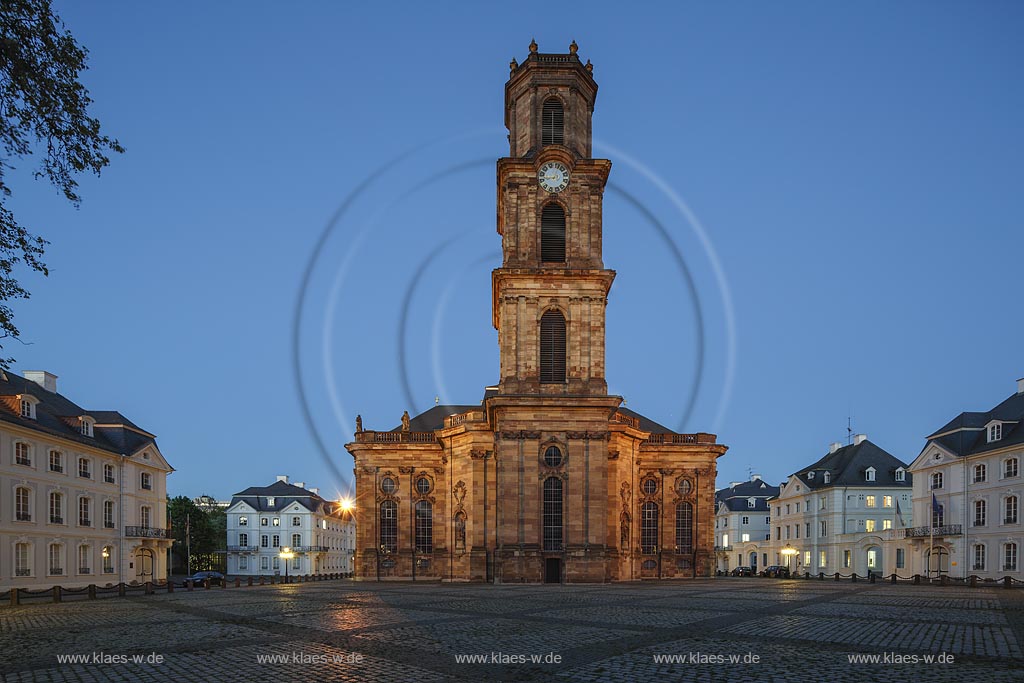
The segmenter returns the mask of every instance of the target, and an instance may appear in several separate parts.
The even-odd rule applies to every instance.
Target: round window
[[[416,482],[416,488],[419,494],[423,495],[428,493],[431,488],[431,484],[429,480],[425,477],[419,477]]]
[[[682,495],[688,495],[692,490],[692,482],[688,479],[681,479],[678,483],[678,492]]]
[[[658,488],[657,480],[653,479],[645,479],[642,484],[643,492],[648,495],[652,495],[656,493]]]
[[[544,457],[545,464],[551,467],[558,467],[562,462],[562,454],[559,448],[555,446],[551,446],[546,449]]]
[[[394,479],[390,477],[384,477],[381,482],[381,488],[384,493],[389,494],[393,493],[396,489],[397,485]]]

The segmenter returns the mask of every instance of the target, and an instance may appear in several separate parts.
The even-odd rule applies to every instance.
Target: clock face
[[[553,161],[545,163],[541,166],[538,172],[538,178],[540,186],[546,191],[554,193],[558,193],[564,190],[568,185],[570,177],[568,168],[560,162]]]

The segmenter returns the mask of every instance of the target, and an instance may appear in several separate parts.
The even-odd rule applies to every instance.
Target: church
[[[592,157],[592,118],[598,88],[590,61],[582,64],[574,41],[566,53],[540,53],[534,41],[523,64],[513,59],[505,89],[505,124],[509,132],[510,156],[497,160],[497,230],[502,242],[502,264],[492,272],[492,320],[498,334],[500,366],[498,386],[486,387],[481,402],[469,405],[437,405],[417,416],[402,415],[401,425],[387,431],[364,429],[359,418],[354,442],[345,445],[355,464],[357,532],[354,573],[361,580],[401,579],[494,582],[603,582],[709,576],[714,564],[714,504],[716,461],[727,449],[712,433],[680,434],[624,406],[622,397],[607,394],[604,317],[615,271],[605,267],[602,250],[602,201],[612,162]]]

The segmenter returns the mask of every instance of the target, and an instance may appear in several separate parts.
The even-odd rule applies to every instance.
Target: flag
[[[897,528],[902,528],[903,526],[902,513],[900,508],[899,500],[897,496],[895,510],[896,516],[896,520]]]
[[[937,499],[934,493],[932,495],[932,524],[934,527],[937,516],[941,520],[944,515],[944,507],[938,503]]]

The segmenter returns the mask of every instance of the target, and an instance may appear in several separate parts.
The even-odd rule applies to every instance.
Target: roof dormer
[[[812,471],[807,472],[806,478],[809,480],[814,480],[815,478],[815,473],[812,469]]]
[[[1003,422],[995,420],[992,420],[986,426],[987,443],[992,443],[1001,440],[1003,435]]]
[[[19,411],[22,418],[34,420],[37,419],[36,408],[40,401],[34,396],[30,394],[21,394],[17,396],[19,403]]]
[[[905,481],[906,477],[906,470],[902,467],[898,467],[895,471],[895,480],[900,482]]]
[[[831,479],[831,473],[827,471],[826,470],[823,474],[823,483],[827,484],[830,483]]]
[[[79,426],[80,432],[83,436],[90,437],[94,437],[94,426],[96,422],[95,419],[88,415],[83,415],[79,417]]]
[[[865,481],[872,482],[876,481],[876,469],[873,467],[868,467],[864,473]]]

